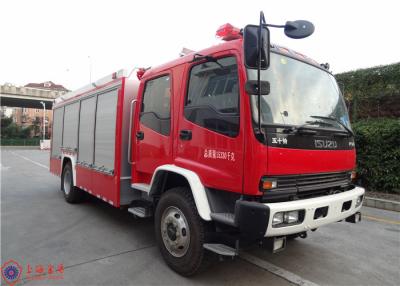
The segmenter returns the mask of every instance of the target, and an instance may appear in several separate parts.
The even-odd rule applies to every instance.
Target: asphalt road
[[[204,272],[191,278],[185,278],[176,274],[167,267],[157,249],[153,232],[153,221],[149,219],[137,219],[128,213],[112,207],[94,198],[78,205],[66,204],[59,189],[59,178],[52,175],[47,170],[49,153],[45,151],[16,149],[1,149],[1,251],[2,265],[11,259],[22,266],[23,279],[18,284],[40,285],[305,285],[400,285],[400,213],[363,207],[363,220],[360,224],[337,223],[321,228],[310,234],[307,239],[298,239],[288,242],[286,251],[276,254],[270,254],[266,250],[255,247],[245,250],[239,258],[214,263]],[[54,275],[40,275],[40,266],[46,269],[54,266]],[[64,272],[57,271],[58,266],[63,266]]]

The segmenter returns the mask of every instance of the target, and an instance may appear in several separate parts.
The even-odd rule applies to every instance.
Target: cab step
[[[237,255],[238,255],[237,251],[233,248],[223,244],[221,244],[206,243],[202,246],[206,249],[217,254],[224,256],[228,256],[233,257]]]
[[[131,207],[127,209],[129,210],[128,211],[133,214],[141,218],[153,217],[152,211],[150,207]]]
[[[211,213],[210,215],[213,221],[228,225],[235,227],[237,227],[237,223],[235,221],[235,215],[232,213]]]

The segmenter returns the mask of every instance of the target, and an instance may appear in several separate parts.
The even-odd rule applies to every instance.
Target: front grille
[[[277,189],[274,191],[294,191],[301,194],[301,193],[313,191],[318,190],[324,190],[337,188],[341,188],[349,186],[351,182],[348,172],[341,172],[337,173],[311,174],[303,175],[295,175],[279,176],[275,177],[277,180]]]
[[[328,195],[348,190],[351,186],[351,181],[349,172],[338,172],[334,173],[322,173],[316,174],[296,175],[274,176],[268,176],[268,178],[277,180],[277,188],[272,189],[267,191],[263,191],[264,194],[260,197],[261,202],[281,202],[291,200],[305,199]]]

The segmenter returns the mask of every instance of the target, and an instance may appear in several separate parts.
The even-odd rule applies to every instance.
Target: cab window
[[[145,85],[143,101],[142,107],[140,115],[140,122],[145,126],[163,135],[170,135],[170,102],[171,98],[170,83],[170,79],[169,75],[158,77],[158,78],[147,81]]]
[[[190,72],[189,85],[184,110],[185,118],[198,125],[218,133],[231,137],[237,136],[239,131],[239,87],[237,63],[234,57],[227,57],[216,60],[218,62],[209,61],[193,66]]]

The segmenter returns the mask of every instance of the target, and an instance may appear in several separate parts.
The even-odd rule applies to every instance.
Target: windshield
[[[296,126],[309,125],[313,127],[345,129],[337,120],[349,128],[350,128],[349,118],[345,104],[335,79],[331,74],[313,66],[291,58],[279,54],[271,53],[270,66],[267,70],[261,70],[261,80],[270,82],[270,94],[261,96],[261,123],[264,125],[275,125],[273,124]],[[251,95],[251,102],[254,121],[258,124],[258,114],[257,95]],[[248,69],[248,80],[257,80],[257,70]]]

